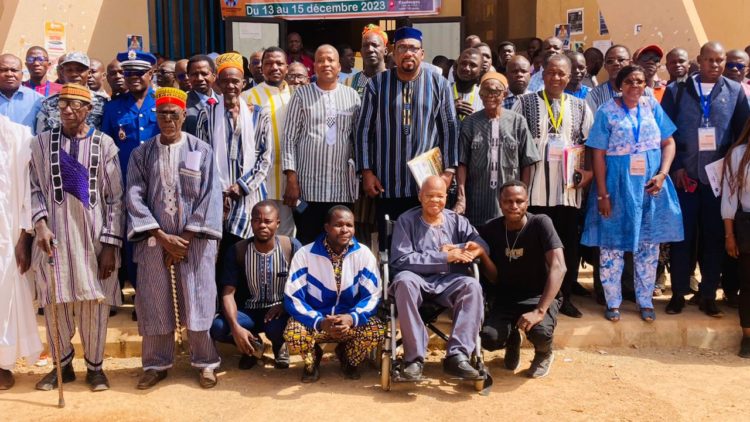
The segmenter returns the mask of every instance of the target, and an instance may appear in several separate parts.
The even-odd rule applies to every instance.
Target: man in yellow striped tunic
[[[245,101],[250,105],[256,105],[269,109],[271,124],[271,136],[273,140],[273,152],[271,160],[271,167],[268,171],[266,182],[268,195],[267,199],[273,200],[279,209],[279,216],[281,223],[277,231],[279,235],[293,236],[295,228],[291,208],[283,204],[283,195],[286,187],[285,178],[282,171],[280,151],[281,147],[281,139],[284,132],[283,123],[287,107],[290,101],[291,91],[285,79],[287,72],[287,60],[285,51],[277,47],[272,47],[265,50],[262,57],[262,71],[265,80],[245,93]]]

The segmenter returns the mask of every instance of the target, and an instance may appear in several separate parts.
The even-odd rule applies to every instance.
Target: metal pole
[[[56,350],[55,357],[55,362],[57,374],[58,393],[58,408],[65,408],[62,371],[60,357],[61,351],[61,347],[59,335],[57,312],[57,281],[55,261],[54,255],[56,247],[57,241],[53,239],[52,244],[52,252],[48,259],[48,264],[50,265],[52,289],[50,302],[51,306],[51,313],[52,327],[48,327],[51,331],[51,336]]]

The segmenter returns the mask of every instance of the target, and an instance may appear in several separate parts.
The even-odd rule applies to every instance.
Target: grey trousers
[[[103,302],[90,300],[56,304],[58,332],[61,349],[60,360],[61,365],[64,366],[71,362],[74,356],[74,349],[72,343],[72,339],[78,327],[84,352],[84,359],[88,370],[102,370],[110,306]],[[52,339],[52,304],[44,307],[44,312],[47,331],[47,340],[54,360],[58,353],[55,343]]]
[[[174,333],[160,335],[144,335],[142,342],[142,365],[144,371],[151,369],[159,371],[168,369],[173,366],[175,349],[175,342]],[[195,368],[209,368],[214,369],[218,367],[221,361],[214,343],[209,334],[209,330],[203,331],[193,331],[187,330],[191,364]]]
[[[450,309],[452,313],[453,324],[452,331],[447,347],[446,356],[451,356],[461,353],[469,357],[474,350],[478,333],[481,327],[484,311],[482,289],[478,281],[470,276],[458,274],[440,274],[424,277],[409,271],[401,271],[395,276],[390,288],[390,294],[395,298],[406,362],[412,362],[418,360],[424,361],[429,334],[420,317],[418,309],[425,299]]]

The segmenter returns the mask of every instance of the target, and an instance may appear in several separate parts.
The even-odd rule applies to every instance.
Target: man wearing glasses
[[[87,86],[91,67],[90,59],[87,55],[81,52],[74,51],[67,54],[60,59],[59,67],[62,80],[66,83],[78,84],[83,86]],[[42,104],[39,112],[36,117],[36,133],[39,133],[60,127],[61,123],[59,107],[58,108],[59,94],[55,94],[49,96]],[[97,93],[92,93],[91,98],[91,110],[87,118],[87,125],[100,129],[104,112],[104,105],[108,102],[107,98]]]
[[[155,94],[151,85],[152,69],[157,60],[152,54],[137,50],[118,53],[116,57],[122,68],[126,87],[128,91],[106,104],[102,126],[102,131],[114,139],[119,149],[119,162],[123,173],[123,177],[126,181],[129,158],[133,150],[141,144],[159,133],[156,116],[156,107]],[[137,268],[132,259],[132,244],[127,241],[123,250],[124,254],[123,261],[127,274],[124,280],[129,280],[135,288]]]
[[[12,122],[26,126],[33,132],[35,128],[34,122],[39,111],[44,97],[40,94],[29,88],[21,86],[22,70],[22,62],[19,58],[11,54],[2,54],[0,57],[0,114],[9,118]]]
[[[660,64],[660,62],[664,54],[663,50],[657,45],[648,45],[636,51],[634,57],[637,64],[644,68],[644,74],[647,86],[645,93],[651,93],[660,103],[666,89],[665,85],[658,79],[657,74]]]
[[[295,88],[309,84],[309,77],[307,73],[307,70],[303,64],[298,62],[294,62],[288,65],[288,72],[285,78],[290,88],[294,89]]]
[[[158,68],[157,72],[157,85],[160,87],[175,87],[176,79],[176,71],[175,73],[176,62],[167,60],[163,62]]]
[[[419,205],[417,184],[408,169],[407,161],[438,146],[442,154],[444,171],[441,176],[449,186],[458,163],[458,129],[455,106],[449,82],[437,72],[424,71],[421,66],[424,56],[421,31],[404,26],[396,31],[394,57],[396,68],[387,70],[374,76],[365,90],[355,136],[355,152],[357,171],[363,175],[363,191],[372,198],[378,197],[376,217],[380,233],[384,233],[384,215],[388,214],[393,221],[404,211]]]
[[[23,86],[34,90],[45,97],[59,93],[63,85],[48,81],[47,75],[51,64],[49,60],[47,51],[43,47],[37,46],[33,46],[27,50],[25,61],[30,76],[29,80],[23,82]]]
[[[191,87],[188,77],[187,70],[188,59],[181,59],[176,62],[175,67],[175,77],[180,89],[186,92],[190,91]]]
[[[750,99],[750,85],[747,78],[748,66],[750,63],[750,56],[745,51],[737,49],[727,51],[726,65],[723,74],[724,76],[741,84],[746,96]]]

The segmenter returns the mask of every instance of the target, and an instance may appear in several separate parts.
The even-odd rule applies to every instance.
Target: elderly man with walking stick
[[[122,179],[115,143],[110,137],[87,124],[87,117],[92,107],[91,93],[87,87],[69,83],[62,88],[58,104],[62,126],[39,134],[31,143],[31,213],[36,235],[36,245],[31,256],[36,272],[35,280],[38,300],[44,308],[48,342],[57,367],[35,385],[38,390],[49,390],[58,387],[59,381],[66,383],[74,381],[76,377],[72,364],[74,350],[71,341],[77,326],[79,330],[87,369],[86,381],[93,391],[108,390],[109,383],[102,369],[107,325],[110,306],[119,305],[120,298],[117,274],[124,225]]]

